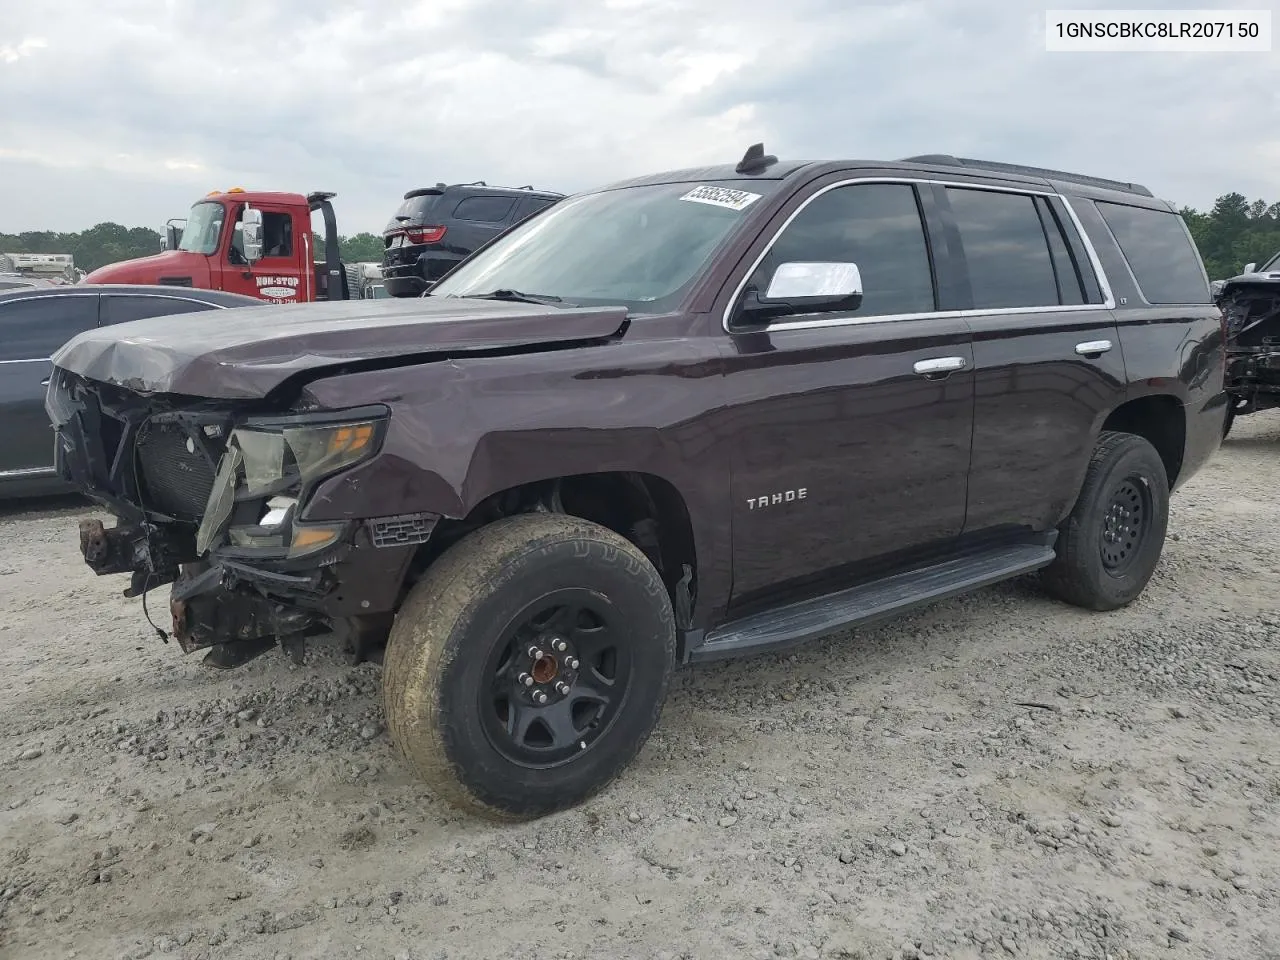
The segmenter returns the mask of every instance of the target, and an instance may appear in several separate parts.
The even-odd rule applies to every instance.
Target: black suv
[[[492,187],[480,180],[475,183],[447,185],[442,183],[409,191],[384,230],[383,272],[385,289],[392,297],[415,297],[471,253],[510,227],[558,201],[564,194],[535,190],[530,186],[518,188]]]

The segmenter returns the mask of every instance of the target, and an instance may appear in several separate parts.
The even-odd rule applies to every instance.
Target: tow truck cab
[[[306,195],[280,192],[251,192],[236,187],[224,192],[214,191],[194,204],[180,232],[171,229],[173,244],[159,254],[103,266],[84,279],[91,283],[155,284],[218,290],[256,297],[274,303],[353,299],[346,273],[340,260],[336,218],[330,201],[334,193],[318,192]],[[324,250],[313,250],[311,218],[318,211],[324,223]]]

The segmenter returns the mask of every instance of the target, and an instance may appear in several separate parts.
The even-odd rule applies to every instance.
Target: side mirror
[[[1244,266],[1242,270],[1242,274],[1250,274],[1256,272],[1257,268],[1256,262],[1250,262]]]
[[[245,206],[242,217],[242,239],[244,255],[249,264],[253,264],[260,260],[263,254],[263,238],[262,215],[260,210]]]
[[[184,224],[169,221],[165,227],[165,234],[162,244],[162,250],[174,250],[178,249],[182,236]]]
[[[863,290],[859,267],[851,262],[788,262],[779,265],[775,270],[764,293],[749,285],[742,307],[743,315],[753,322],[765,321],[775,317],[857,309],[861,303]]]

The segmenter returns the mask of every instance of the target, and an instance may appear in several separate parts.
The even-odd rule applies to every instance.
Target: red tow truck
[[[166,249],[155,255],[106,265],[85,276],[85,283],[154,284],[219,290],[252,296],[274,303],[350,299],[359,298],[358,286],[340,260],[336,219],[330,200],[336,194],[324,192],[306,194],[248,191],[238,187],[224,191],[213,191],[194,204],[181,230],[172,220],[167,227]],[[313,250],[312,214],[319,211],[324,223],[324,249],[319,263]]]

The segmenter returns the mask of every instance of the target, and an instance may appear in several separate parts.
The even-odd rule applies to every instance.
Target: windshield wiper
[[[465,298],[476,299],[486,299],[537,304],[561,303],[563,299],[557,296],[525,293],[508,288],[500,288],[487,293],[479,294],[467,294]]]

